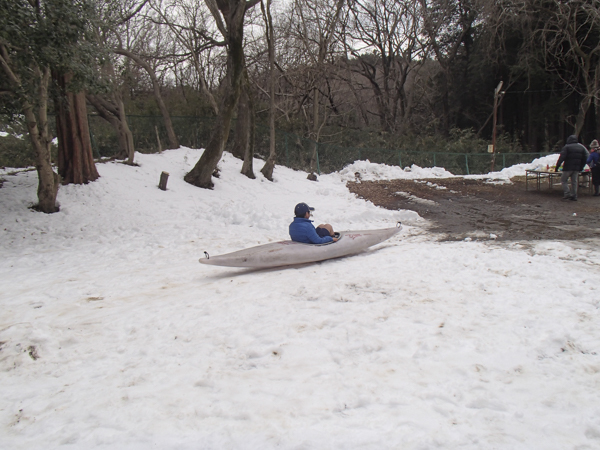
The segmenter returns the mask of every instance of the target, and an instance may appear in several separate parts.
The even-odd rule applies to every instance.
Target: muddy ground
[[[462,240],[466,238],[477,240],[534,240],[538,239],[559,240],[581,240],[600,236],[600,197],[594,197],[587,187],[579,187],[578,201],[563,201],[560,185],[554,185],[552,189],[545,185],[538,191],[531,181],[527,191],[524,177],[515,177],[510,184],[494,184],[488,181],[458,178],[419,180],[405,180],[348,182],[348,189],[360,197],[371,201],[376,205],[392,210],[404,209],[413,210],[432,224],[428,231],[439,234],[439,240]]]

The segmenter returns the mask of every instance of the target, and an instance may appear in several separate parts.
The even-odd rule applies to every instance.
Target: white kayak
[[[200,263],[221,266],[255,268],[266,268],[315,262],[354,254],[388,239],[398,233],[402,228],[399,222],[396,227],[373,230],[347,231],[340,232],[338,241],[325,244],[306,244],[288,240],[266,244],[222,255],[211,257],[205,251],[205,258],[200,258]]]

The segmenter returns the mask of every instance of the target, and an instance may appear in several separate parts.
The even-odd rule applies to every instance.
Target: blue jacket
[[[318,244],[322,244],[334,241],[331,236],[320,237],[317,233],[315,228],[310,219],[296,217],[290,225],[289,228],[289,233],[292,240],[303,243]]]
[[[588,164],[590,168],[593,168],[600,165],[600,155],[597,150],[596,152],[591,152],[587,160],[587,164]]]

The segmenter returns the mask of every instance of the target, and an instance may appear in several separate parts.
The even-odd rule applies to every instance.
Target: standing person
[[[289,228],[289,233],[292,240],[303,243],[314,244],[323,244],[337,241],[338,240],[330,224],[322,224],[315,228],[312,224],[312,220],[310,220],[311,212],[315,208],[310,207],[305,203],[300,203],[295,206],[295,217]]]
[[[594,187],[594,196],[600,196],[600,145],[598,140],[594,139],[590,145],[590,154],[586,162],[589,166],[591,170],[592,176],[592,183]]]
[[[562,149],[556,165],[557,172],[560,166],[564,162],[561,180],[564,195],[562,200],[570,200],[577,201],[577,191],[579,174],[584,167],[589,154],[585,146],[579,143],[576,135],[572,135],[567,138],[567,143]],[[571,187],[569,190],[569,177],[571,180]]]

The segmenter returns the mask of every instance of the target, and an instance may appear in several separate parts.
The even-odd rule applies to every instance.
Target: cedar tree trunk
[[[96,180],[99,176],[94,161],[88,123],[86,101],[84,92],[74,93],[66,91],[66,87],[72,75],[59,75],[55,74],[54,78],[59,88],[59,94],[55,101],[57,137],[58,141],[58,171],[62,179],[63,184],[84,184]]]

